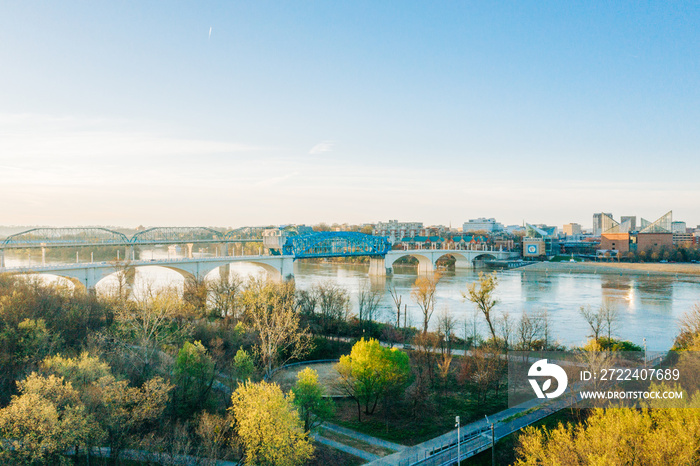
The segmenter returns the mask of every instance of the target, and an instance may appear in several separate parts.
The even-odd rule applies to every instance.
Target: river
[[[591,330],[578,311],[583,304],[596,308],[605,302],[618,310],[618,319],[614,335],[618,338],[629,340],[641,346],[646,337],[648,350],[665,350],[671,347],[677,332],[677,320],[696,303],[700,301],[700,278],[693,276],[649,276],[639,275],[546,273],[530,271],[526,267],[521,269],[498,271],[498,279],[496,315],[506,312],[518,320],[522,312],[532,313],[547,310],[552,337],[565,346],[583,345]],[[384,291],[380,306],[380,321],[395,321],[393,302],[387,290],[393,284],[402,296],[402,302],[408,305],[408,323],[418,327],[422,326],[422,315],[417,305],[410,298],[411,287],[417,276],[414,268],[398,268],[393,276],[381,278],[367,276],[368,265],[298,262],[294,263],[297,288],[308,289],[315,283],[330,280],[346,288],[350,294],[353,309],[357,309],[357,292],[363,284],[369,284]],[[478,271],[467,269],[444,272],[436,293],[436,309],[430,324],[434,329],[440,312],[448,312],[459,321],[457,335],[462,336],[464,332],[464,322],[473,320],[475,315],[474,305],[463,299],[462,292],[478,278]],[[181,287],[184,279],[176,273],[160,267],[142,267],[137,270],[136,292],[149,284],[158,287],[175,285]],[[237,263],[231,265],[231,270],[243,275],[260,273],[261,269],[253,265]],[[109,277],[98,284],[98,292],[104,292],[114,284]],[[477,314],[476,319],[481,335],[486,336],[487,330],[483,317]],[[214,278],[218,272],[214,271],[209,277]],[[155,251],[156,258],[162,253]]]

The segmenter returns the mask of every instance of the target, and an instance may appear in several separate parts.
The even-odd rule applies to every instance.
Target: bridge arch
[[[389,263],[385,264],[389,267],[393,269],[395,262],[405,257],[412,257],[418,260],[418,273],[430,273],[434,271],[435,267],[434,262],[432,258],[426,255],[416,252],[411,251],[406,253],[396,257],[392,257]]]
[[[468,255],[463,253],[458,250],[449,250],[435,259],[435,264],[441,259],[447,257],[451,257],[455,259],[455,269],[469,268],[473,268],[473,264]]]

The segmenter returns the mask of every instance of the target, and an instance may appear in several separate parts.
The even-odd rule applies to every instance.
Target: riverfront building
[[[500,223],[496,222],[495,218],[479,218],[477,219],[471,219],[463,224],[463,228],[462,229],[463,233],[467,233],[477,231],[485,231],[489,232],[502,231],[505,227]]]
[[[622,224],[614,221],[615,225],[602,233],[599,253],[609,252],[613,255],[624,254],[630,252],[644,252],[648,253],[659,252],[664,249],[670,249],[674,243],[674,235],[672,231],[672,211],[670,211],[652,223],[641,217],[641,230],[637,231],[632,229],[632,218],[636,221],[636,217],[626,217]]]

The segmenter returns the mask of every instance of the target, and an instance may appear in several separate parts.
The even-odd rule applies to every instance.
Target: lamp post
[[[460,416],[456,416],[457,438],[457,465],[459,466],[461,457],[461,447],[460,442],[461,444],[460,425]]]
[[[492,441],[491,443],[492,457],[492,466],[495,466],[495,434],[494,423],[490,422],[489,421],[487,416],[485,414],[487,425],[490,424]]]

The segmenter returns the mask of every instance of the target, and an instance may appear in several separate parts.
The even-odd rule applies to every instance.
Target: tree
[[[183,311],[183,304],[174,290],[166,290],[157,293],[153,292],[136,302],[129,301],[121,304],[117,309],[115,319],[118,324],[117,332],[122,339],[134,343],[123,345],[123,349],[134,358],[137,363],[137,368],[141,380],[148,378],[157,359],[161,345],[172,340],[174,335],[172,328],[175,324],[175,320]]]
[[[579,425],[561,424],[553,429],[527,427],[519,439],[517,466],[540,465],[598,465],[631,464],[646,466],[676,464],[692,465],[698,462],[697,446],[700,441],[700,418],[694,409],[661,409],[597,408],[585,422]],[[698,406],[698,401],[696,396],[687,407]]]
[[[208,283],[208,294],[210,298],[213,312],[218,316],[222,317],[226,323],[232,322],[236,323],[241,319],[240,306],[240,302],[243,282],[239,275],[235,273],[221,273],[219,279]]]
[[[606,316],[606,309],[603,305],[598,309],[594,311],[588,306],[581,306],[579,310],[580,315],[584,318],[591,328],[592,333],[590,336],[594,339],[596,343],[599,341],[600,335],[604,327]]]
[[[324,387],[318,383],[318,373],[309,367],[297,373],[297,381],[292,390],[294,394],[294,403],[298,408],[302,419],[304,423],[304,430],[308,432],[320,424],[331,416],[334,410],[334,406],[330,400],[326,397],[326,393]]]
[[[214,380],[215,372],[215,364],[199,340],[193,343],[185,342],[183,346],[178,353],[174,369],[175,389],[173,395],[175,408],[178,414],[183,417],[188,417],[205,407]]]
[[[479,272],[479,277],[478,281],[468,286],[467,292],[462,294],[463,298],[467,299],[476,305],[476,306],[483,314],[491,333],[492,341],[497,342],[496,332],[494,326],[494,319],[492,315],[493,310],[499,301],[494,297],[494,293],[497,286],[497,277],[495,272],[486,276],[483,272]]]
[[[304,430],[298,413],[294,406],[294,394],[292,393],[285,397],[278,385],[263,381],[259,383],[245,382],[232,394],[233,425],[242,444],[247,465],[293,466],[304,464],[312,455],[313,449]]]
[[[696,349],[700,349],[700,341],[698,341],[698,336],[700,336],[700,304],[695,304],[692,308],[683,315],[679,321],[679,333],[674,343],[674,349],[688,349],[692,348]]]
[[[116,380],[112,374],[110,366],[85,352],[77,358],[67,358],[60,355],[45,359],[41,369],[52,377],[65,378],[75,389],[87,411],[98,422],[98,426],[90,431],[89,446],[94,445],[97,440],[96,432],[104,432],[104,437],[111,450],[111,462],[117,464],[120,454],[134,437],[142,438],[149,429],[162,415],[167,404],[172,386],[159,377],[149,379],[139,387],[130,387],[127,381]]]
[[[517,329],[518,344],[517,345],[518,349],[525,351],[529,351],[533,349],[543,330],[543,320],[537,315],[531,317],[523,310]]]
[[[332,333],[337,333],[338,328],[340,323],[346,320],[350,299],[347,290],[331,281],[316,284],[311,288],[317,297],[320,313],[320,323],[322,332],[327,334]]]
[[[376,319],[379,307],[379,303],[382,297],[382,293],[377,289],[373,289],[365,283],[360,288],[358,292],[358,316],[361,328],[364,330],[367,325],[371,325],[372,323]]]
[[[402,301],[402,297],[397,290],[393,283],[389,288],[390,295],[392,299],[396,308],[396,328],[400,328],[401,307]]]
[[[255,354],[260,359],[265,375],[269,377],[274,369],[292,359],[299,359],[309,352],[312,344],[306,330],[300,327],[299,316],[296,311],[294,287],[293,283],[276,284],[254,280],[250,282],[244,294],[244,300],[246,307],[246,317],[251,328],[257,334],[257,342],[254,347]]]
[[[363,339],[354,344],[350,355],[341,356],[336,368],[340,375],[339,386],[344,392],[356,402],[358,410],[358,419],[361,420],[361,406],[364,405],[366,415],[373,414],[379,400],[388,393],[396,393],[402,389],[407,382],[410,374],[410,368],[408,355],[401,351],[382,347],[378,341],[374,339],[367,340]]]
[[[421,276],[416,279],[412,288],[411,294],[411,298],[417,303],[423,314],[423,333],[427,333],[428,329],[428,325],[435,308],[436,299],[435,295],[437,285],[441,277],[439,273],[436,273],[431,276]]]
[[[0,458],[6,464],[71,464],[64,456],[69,447],[85,448],[90,437],[99,435],[100,430],[92,417],[86,411],[75,389],[61,377],[52,376],[44,377],[32,372],[24,381],[18,383],[20,395],[12,397],[10,405],[0,411]]]

